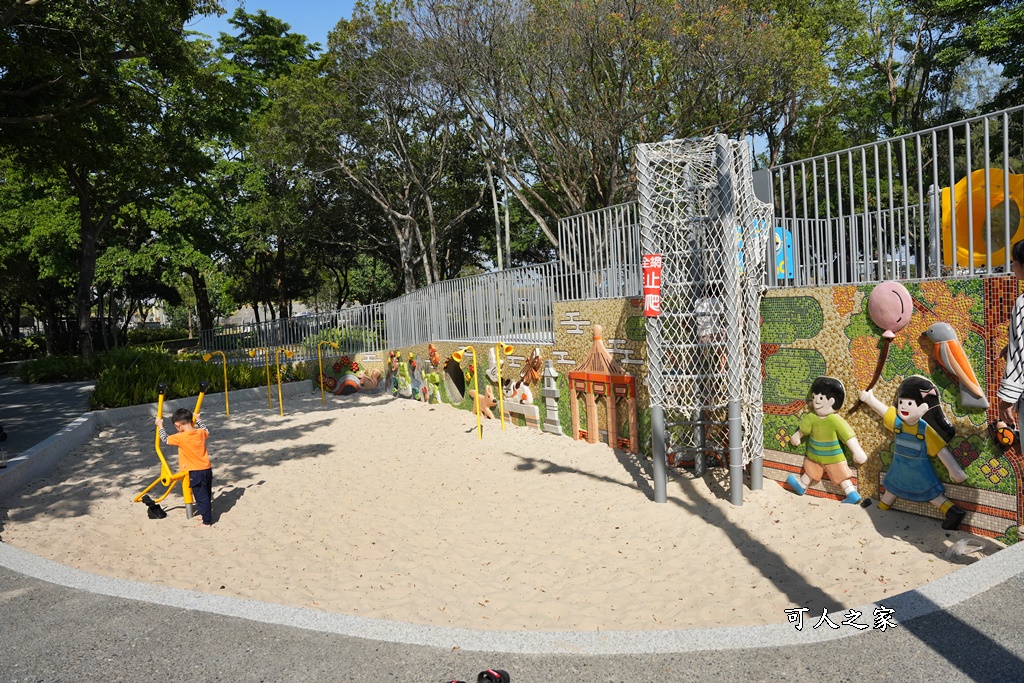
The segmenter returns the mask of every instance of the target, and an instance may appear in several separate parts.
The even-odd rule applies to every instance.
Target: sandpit
[[[323,408],[318,395],[287,399],[283,417],[263,403],[234,403],[228,420],[214,395],[204,405],[214,469],[214,527],[202,530],[186,519],[177,491],[164,502],[167,519],[148,520],[145,506],[131,499],[158,475],[151,418],[100,430],[89,443],[68,455],[50,477],[33,483],[0,509],[0,541],[85,571],[168,586],[368,617],[459,628],[545,631],[658,629],[786,623],[785,609],[805,606],[816,619],[826,607],[831,615],[925,584],[999,549],[992,540],[942,530],[937,520],[792,494],[767,479],[761,492],[745,490],[743,506],[730,505],[726,471],[713,469],[701,480],[684,471],[671,471],[666,505],[654,504],[649,462],[629,454],[520,427],[501,429],[497,420],[484,420],[484,440],[477,440],[475,415],[455,408],[378,395],[329,398]],[[946,560],[946,550],[966,536],[983,549]]]

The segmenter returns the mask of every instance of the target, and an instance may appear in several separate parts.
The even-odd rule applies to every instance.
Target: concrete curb
[[[49,438],[9,459],[7,468],[0,470],[0,504],[35,479],[48,475],[65,455],[81,446],[91,438],[98,427],[104,427],[136,419],[150,420],[155,417],[157,404],[153,403],[84,413]],[[266,390],[264,386],[230,391],[228,399],[244,402],[261,400]],[[313,392],[313,385],[311,380],[281,384],[281,393],[285,398]],[[165,416],[179,407],[194,408],[196,397],[184,397],[163,402]],[[203,413],[210,414],[217,413],[221,408],[216,399],[223,396],[223,392],[216,394],[206,394]]]
[[[869,632],[846,627],[813,629],[814,615],[807,618],[801,631],[786,623],[749,627],[727,627],[683,630],[578,632],[490,631],[417,625],[292,607],[178,589],[96,575],[47,560],[5,544],[0,544],[0,565],[17,572],[58,585],[102,595],[251,620],[259,622],[371,640],[463,651],[521,654],[575,654],[598,655],[656,654],[802,646],[853,637]],[[1024,563],[1024,544],[1017,544],[920,588],[894,596],[883,603],[873,603],[856,608],[863,614],[859,621],[870,624],[873,611],[880,604],[894,611],[893,619],[900,624],[950,608],[1019,574]]]

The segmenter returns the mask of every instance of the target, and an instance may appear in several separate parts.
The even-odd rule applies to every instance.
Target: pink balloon
[[[895,281],[884,281],[875,287],[870,294],[868,300],[868,313],[873,322],[884,330],[882,337],[891,338],[909,323],[913,310],[913,305],[911,295],[903,285]]]

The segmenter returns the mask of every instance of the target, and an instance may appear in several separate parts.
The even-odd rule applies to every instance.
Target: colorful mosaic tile
[[[1006,326],[1014,300],[1024,288],[1013,278],[1003,276],[960,280],[932,280],[904,283],[913,298],[914,312],[909,324],[894,335],[883,361],[882,331],[868,317],[865,303],[874,285],[770,290],[762,305],[762,372],[764,379],[764,440],[766,467],[788,468],[779,454],[797,455],[803,450],[791,447],[784,438],[795,431],[803,407],[798,384],[809,388],[808,369],[793,362],[793,358],[820,358],[813,371],[838,378],[847,389],[847,403],[841,410],[870,458],[857,468],[862,496],[878,496],[893,437],[871,410],[860,410],[850,415],[857,393],[869,384],[881,363],[880,377],[872,392],[884,403],[892,403],[898,384],[912,373],[929,377],[939,390],[941,408],[957,433],[947,446],[969,478],[963,485],[946,484],[948,496],[956,501],[981,495],[1004,496],[1002,507],[973,503],[967,525],[989,535],[1002,535],[1024,515],[1024,498],[1020,493],[1024,464],[1018,447],[1003,454],[988,435],[987,423],[998,419],[996,391],[1005,366],[999,355],[1006,344]],[[934,344],[923,332],[936,321],[950,324],[989,402],[989,409],[975,409],[963,406],[958,379],[936,362]],[[939,513],[929,504],[899,503],[898,508],[933,517]],[[949,482],[944,466],[935,465],[941,480]],[[1014,501],[1007,511],[1005,500]]]

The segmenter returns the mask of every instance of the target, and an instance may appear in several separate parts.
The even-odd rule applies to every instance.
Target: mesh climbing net
[[[661,254],[661,315],[647,319],[649,386],[652,404],[665,408],[668,456],[694,460],[699,471],[709,454],[727,462],[726,451],[741,448],[743,465],[762,455],[762,412],[759,319],[760,300],[763,293],[771,208],[754,196],[750,154],[746,144],[717,136],[638,145],[637,158],[642,249],[645,254]],[[731,433],[741,424],[742,444]]]

